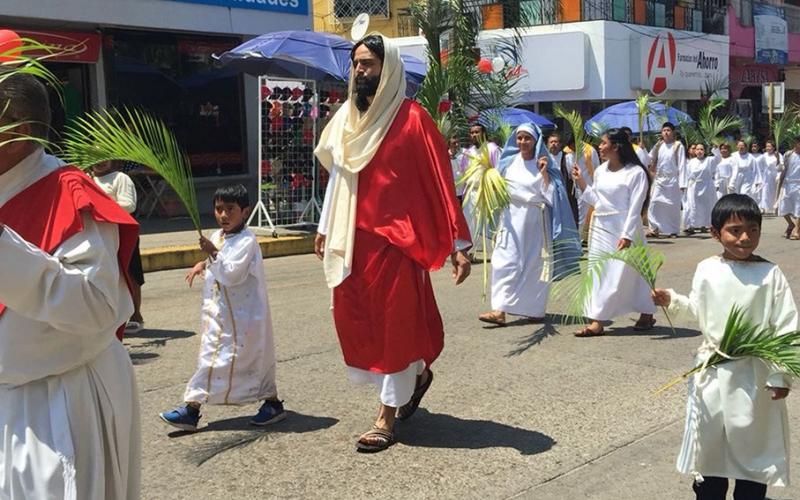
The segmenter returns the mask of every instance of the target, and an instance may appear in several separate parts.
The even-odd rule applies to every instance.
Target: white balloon
[[[491,64],[492,70],[496,73],[497,73],[503,70],[505,66],[505,61],[501,58],[503,57],[496,56],[498,57],[493,58]]]

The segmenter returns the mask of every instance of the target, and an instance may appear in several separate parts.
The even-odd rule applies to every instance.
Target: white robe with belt
[[[525,161],[519,153],[506,169],[504,176],[509,184],[511,203],[501,214],[495,239],[495,245],[492,257],[492,309],[512,314],[538,318],[544,316],[548,298],[550,277],[548,272],[552,243],[548,230],[547,206],[552,206],[554,186],[551,182],[545,187],[543,178],[538,169],[536,159]]]
[[[690,228],[703,228],[711,226],[711,214],[713,207],[717,200],[717,196],[714,184],[714,176],[719,157],[714,156],[710,157],[706,156],[701,160],[693,158],[687,163],[687,201],[685,209],[685,227]]]
[[[789,430],[785,400],[773,401],[765,386],[791,388],[791,378],[758,358],[744,357],[719,364],[690,378],[684,437],[677,463],[678,470],[684,473],[696,472],[702,475],[750,480],[774,486],[789,485]],[[721,343],[730,309],[734,304],[744,308],[745,317],[759,328],[774,327],[777,336],[798,329],[798,313],[786,278],[775,264],[769,262],[731,261],[715,255],[697,265],[689,297],[670,291],[671,301],[668,311],[674,318],[689,317],[698,321],[704,341],[692,366],[703,363]]]
[[[719,155],[719,162],[717,163],[715,177],[715,183],[718,199],[725,195],[729,194],[730,181],[733,171],[733,156],[731,155],[725,158],[722,157],[719,148],[715,147],[712,152],[715,157]]]
[[[656,173],[653,182],[648,217],[651,228],[656,229],[662,234],[676,234],[680,232],[682,192],[680,188],[685,187],[685,178],[686,158],[685,149],[681,143],[676,141],[670,144],[662,143],[657,152],[654,146],[650,154],[651,158],[657,158]]]
[[[186,388],[184,400],[188,402],[219,404],[245,404],[277,396],[276,363],[272,324],[261,250],[254,234],[247,228],[240,232],[223,237],[222,229],[215,232],[210,239],[219,250],[216,258],[208,260],[206,267],[201,315],[201,345],[196,371]]]
[[[796,217],[800,217],[800,154],[793,150],[784,155],[785,163],[784,167],[786,171],[781,189],[778,213],[779,217],[788,215]]]
[[[595,172],[594,184],[586,189],[583,194],[584,200],[595,208],[591,224],[589,244],[589,261],[608,252],[616,251],[618,242],[622,237],[635,242],[645,242],[641,217],[641,211],[646,198],[648,185],[647,174],[641,166],[630,164],[615,172],[608,170],[608,163],[604,162]],[[635,271],[620,261],[612,260],[606,264],[599,279],[594,281],[590,300],[585,313],[588,318],[603,321],[632,312],[653,314],[655,310],[648,285]]]
[[[140,454],[139,407],[132,365],[125,349],[115,336],[117,328],[126,322],[133,311],[132,300],[117,263],[118,226],[95,222],[91,216],[83,215],[83,231],[65,240],[51,256],[26,242],[7,226],[0,237],[0,301],[8,306],[0,322],[0,499],[135,499],[139,497]],[[0,177],[0,207],[17,194],[61,165],[60,161],[39,150]]]
[[[743,194],[750,196],[756,203],[760,203],[761,193],[761,168],[760,161],[750,153],[746,153],[742,155],[737,152],[731,155],[732,159],[732,173],[729,185],[729,192]]]

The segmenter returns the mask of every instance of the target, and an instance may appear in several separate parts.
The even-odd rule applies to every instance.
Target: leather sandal
[[[503,313],[498,313],[493,311],[486,313],[482,314],[478,317],[479,321],[487,323],[494,324],[500,326],[505,326],[506,322]]]
[[[640,319],[634,324],[633,329],[639,331],[646,331],[652,329],[656,323],[656,319],[655,318],[651,318],[650,322],[642,323]]]
[[[604,327],[603,329],[602,325],[599,331],[592,330],[589,326],[587,326],[576,332],[574,334],[575,337],[582,338],[602,336],[605,334]]]
[[[358,452],[365,453],[376,453],[388,449],[394,442],[394,432],[390,430],[384,429],[374,425],[371,429],[360,436],[356,444]]]
[[[406,420],[412,416],[418,408],[422,399],[432,384],[433,376],[433,372],[429,369],[425,369],[428,373],[428,378],[425,383],[416,387],[412,396],[409,402],[397,409],[396,418],[402,421]]]

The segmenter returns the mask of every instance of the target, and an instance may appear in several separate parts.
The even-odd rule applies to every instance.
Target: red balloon
[[[487,74],[492,72],[492,64],[490,60],[486,59],[480,59],[478,62],[477,67],[479,72],[482,73]]]
[[[0,32],[0,62],[6,62],[15,60],[19,56],[21,52],[22,42],[19,35],[15,32],[7,29],[2,29]]]

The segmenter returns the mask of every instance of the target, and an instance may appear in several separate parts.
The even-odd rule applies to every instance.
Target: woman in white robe
[[[705,146],[697,143],[694,147],[694,157],[687,163],[687,201],[685,209],[686,234],[693,234],[695,230],[705,230],[711,226],[711,211],[717,199],[714,183],[714,175],[716,171],[716,166],[720,159],[717,149],[712,157],[705,156]]]
[[[763,213],[776,213],[777,203],[777,188],[779,167],[783,162],[783,155],[776,149],[774,141],[770,139],[765,142],[765,151],[762,157],[763,162],[762,165],[762,196],[759,205]]]
[[[733,158],[731,155],[731,148],[728,143],[724,142],[716,148],[712,149],[713,156],[719,156],[719,160],[716,167],[715,178],[715,183],[717,194],[717,199],[729,193],[730,180],[733,173]]]
[[[553,204],[554,187],[550,180],[547,168],[547,158],[534,158],[535,132],[532,128],[522,125],[516,129],[516,142],[520,151],[514,158],[503,174],[508,183],[511,202],[500,215],[492,258],[492,290],[491,303],[493,310],[478,317],[482,321],[502,325],[506,323],[506,314],[525,316],[536,322],[543,322],[549,291],[549,262],[552,244],[548,229],[547,207]]]
[[[761,168],[760,161],[747,151],[747,145],[743,140],[739,140],[737,144],[738,152],[732,155],[732,173],[729,185],[729,192],[734,193],[745,194],[751,197],[758,204],[761,196]]]
[[[596,170],[593,186],[587,186],[577,170],[573,169],[573,176],[581,189],[585,200],[595,208],[590,228],[589,261],[606,253],[626,248],[634,242],[645,244],[642,215],[647,204],[649,188],[649,175],[634,151],[627,135],[616,128],[603,135],[600,145],[600,156],[606,161]],[[574,334],[579,337],[599,336],[604,333],[602,322],[630,312],[637,312],[641,315],[633,328],[644,330],[652,328],[655,322],[653,315],[655,308],[650,297],[650,289],[646,282],[633,270],[620,261],[610,261],[605,265],[600,278],[594,281],[585,314],[590,320],[590,324]]]

